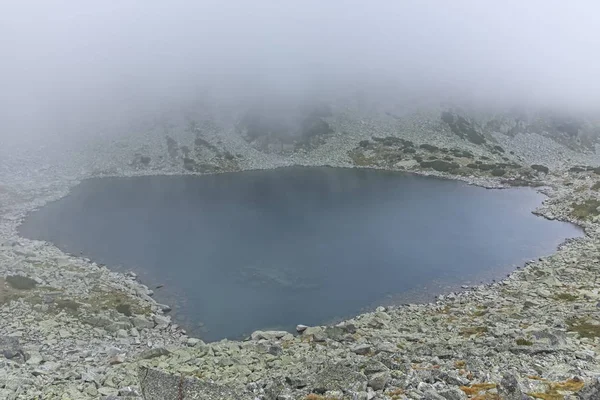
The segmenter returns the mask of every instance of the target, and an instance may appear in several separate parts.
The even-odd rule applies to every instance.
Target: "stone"
[[[23,350],[17,337],[0,336],[0,352],[6,359],[25,361],[25,354]]]
[[[125,338],[129,337],[129,335],[127,331],[123,329],[119,329],[116,333],[116,336],[120,338]]]
[[[280,339],[289,334],[289,332],[285,331],[262,331],[258,330],[260,331],[256,331],[251,334],[251,339],[254,340],[275,340]]]
[[[138,372],[141,394],[145,400],[175,400],[179,399],[194,400],[231,400],[250,399],[254,398],[252,394],[243,389],[235,389],[225,386],[209,382],[205,382],[197,379],[180,375],[173,375],[154,369],[144,368],[140,368]]]
[[[515,376],[509,373],[505,373],[497,388],[499,394],[503,400],[522,400],[523,394],[519,386],[519,384]]]
[[[365,391],[367,386],[367,377],[363,374],[356,371],[342,364],[331,364],[326,366],[317,373],[311,386],[314,393],[323,394],[328,391],[340,390],[345,392],[350,391]]]
[[[101,387],[97,390],[100,395],[107,396],[116,396],[118,393],[117,389],[110,387]]]
[[[440,396],[441,396],[447,400],[466,400],[467,396],[463,391],[456,387],[455,387],[447,389],[438,392]]]
[[[155,314],[153,318],[157,329],[165,329],[170,325],[171,321],[170,317],[166,316],[156,315]]]
[[[378,372],[371,375],[368,379],[368,387],[371,387],[373,390],[378,391],[384,390],[387,385],[391,379],[391,375],[387,370],[382,372]]]
[[[368,344],[358,344],[360,345],[353,346],[351,349],[351,351],[358,355],[365,355],[369,354],[371,350],[371,346]]]
[[[423,395],[422,400],[445,400],[447,399],[436,392],[437,391],[431,390],[427,390]]]
[[[140,329],[150,329],[154,327],[154,323],[153,322],[141,317],[137,316],[132,318],[131,317],[131,322],[135,328]]]
[[[110,358],[109,363],[110,365],[114,365],[121,364],[125,362],[125,356],[120,354],[119,354]]]
[[[308,327],[308,326],[300,324],[296,326],[296,331],[299,333],[301,333],[305,331]]]
[[[186,341],[186,345],[192,347],[200,346],[205,344],[201,339],[195,338],[188,338]]]
[[[156,348],[148,349],[141,352],[138,356],[138,358],[143,359],[150,359],[163,356],[169,355],[170,353],[168,350],[162,347],[158,347]]]

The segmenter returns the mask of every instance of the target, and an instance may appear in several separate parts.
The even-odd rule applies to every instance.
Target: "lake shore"
[[[24,239],[18,236],[17,227],[26,213],[64,195],[81,180],[98,173],[54,166],[41,175],[23,172],[1,188],[0,245],[0,319],[0,347],[4,356],[0,373],[0,398],[15,399],[47,398],[80,399],[108,396],[166,398],[179,390],[176,382],[184,382],[190,398],[225,399],[455,399],[534,398],[547,399],[570,398],[596,399],[600,394],[600,286],[600,225],[595,205],[599,195],[592,187],[600,178],[592,171],[571,171],[558,165],[535,179],[548,199],[534,212],[542,217],[575,223],[585,229],[585,237],[564,242],[553,255],[529,262],[501,282],[468,288],[461,292],[442,295],[435,303],[381,308],[329,327],[299,327],[297,336],[284,332],[255,332],[250,340],[241,342],[225,341],[207,344],[189,336],[168,317],[168,306],[154,302],[152,290],[137,281],[134,274],[120,274],[89,260],[65,254],[51,244]],[[282,159],[256,157],[250,149],[236,170],[271,168],[288,165],[357,167],[347,153],[357,147],[358,137],[339,136],[310,153]],[[440,176],[490,188],[507,186],[506,179],[487,172],[466,176],[423,168],[412,163],[407,172]],[[124,168],[129,159],[106,162],[118,170],[101,176],[122,176],[182,173],[169,166],[155,170],[136,170]],[[203,390],[203,397],[192,397],[193,391]],[[573,204],[587,205],[575,211]],[[368,165],[358,166],[397,169]]]

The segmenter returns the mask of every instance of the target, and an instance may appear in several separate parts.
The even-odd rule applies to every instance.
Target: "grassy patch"
[[[597,209],[600,207],[600,201],[595,199],[588,199],[583,202],[579,204],[577,203],[572,203],[573,212],[572,210],[571,214],[574,218],[585,219],[595,216],[599,215],[600,213]]]
[[[486,391],[491,389],[495,389],[497,385],[493,383],[477,383],[479,384],[475,384],[468,386],[461,386],[460,388],[466,395],[471,396],[478,394],[479,392]]]
[[[584,382],[579,379],[569,379],[569,380],[562,382],[549,383],[548,391],[544,392],[540,392],[528,393],[531,397],[543,400],[562,400],[566,397],[560,392],[576,392],[580,390],[584,387]]]
[[[470,327],[464,328],[460,331],[460,335],[462,336],[481,335],[488,332],[488,328],[484,326],[479,326],[475,327]]]
[[[577,332],[581,338],[593,338],[600,337],[600,324],[592,323],[586,318],[580,318],[577,317],[567,320],[568,329],[567,327],[567,331]]]
[[[554,298],[558,300],[569,301],[574,301],[578,299],[578,296],[565,292],[561,293],[560,293],[554,296]]]
[[[516,340],[516,344],[520,346],[532,346],[533,344],[534,343],[528,340],[523,338],[520,338]]]
[[[87,302],[94,308],[109,310],[115,310],[118,312],[128,316],[135,314],[142,315],[148,315],[152,312],[150,306],[144,305],[134,299],[133,299],[123,292],[117,291],[105,292],[107,291],[96,291],[95,294],[90,297]]]
[[[303,399],[306,400],[339,400],[338,398],[334,397],[328,397],[316,394],[309,394]]]
[[[373,159],[365,156],[361,151],[353,150],[348,152],[348,155],[355,165],[360,166],[371,166],[375,164]]]
[[[20,290],[29,290],[34,289],[37,284],[35,280],[24,276],[16,275],[6,276],[6,281],[12,288]]]

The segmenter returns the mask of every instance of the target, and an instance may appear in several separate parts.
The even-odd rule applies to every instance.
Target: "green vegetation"
[[[502,176],[506,174],[506,170],[500,168],[496,168],[491,171],[491,175],[497,177]]]
[[[427,144],[423,144],[418,147],[420,148],[429,151],[433,152],[437,152],[441,149],[438,147],[433,145]]]
[[[451,171],[457,169],[461,166],[456,163],[440,160],[434,160],[432,161],[421,161],[420,163],[421,167],[426,168],[431,168],[437,171],[444,172]]]
[[[463,336],[481,335],[488,332],[488,328],[485,326],[479,326],[475,327],[468,327],[464,328],[460,331],[460,335]]]
[[[581,338],[595,338],[600,337],[600,324],[596,323],[589,322],[588,318],[579,317],[575,317],[567,320],[567,330],[573,332],[577,332]]]
[[[30,290],[35,288],[37,284],[35,280],[24,276],[16,275],[6,276],[6,281],[12,288],[20,290]]]
[[[571,206],[574,209],[571,213],[572,216],[579,219],[587,219],[591,217],[599,215],[598,207],[600,207],[600,201],[596,199],[586,199],[583,203],[579,204],[574,202]]]
[[[485,139],[483,135],[477,131],[471,123],[463,117],[456,115],[456,116],[449,112],[443,112],[441,116],[442,121],[448,124],[452,132],[461,138],[466,139],[475,144],[485,144]]]
[[[391,136],[390,136],[383,138],[375,137],[371,138],[376,142],[382,144],[383,146],[410,147],[414,147],[414,143],[411,141]]]
[[[560,293],[554,296],[556,300],[573,301],[574,301],[578,299],[578,297],[572,294],[565,292],[561,293]]]
[[[520,346],[532,346],[533,344],[534,343],[528,340],[523,338],[520,338],[516,340],[516,344]]]
[[[116,311],[127,316],[131,316],[133,314],[131,310],[131,305],[126,303],[120,303],[115,306]]]
[[[591,189],[596,191],[599,190],[600,190],[600,181],[599,181],[595,183],[591,186]]]

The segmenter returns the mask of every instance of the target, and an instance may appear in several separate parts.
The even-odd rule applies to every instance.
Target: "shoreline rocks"
[[[46,168],[31,163],[32,170],[13,170],[0,199],[0,336],[0,398],[14,399],[49,398],[67,399],[116,398],[167,398],[178,392],[180,383],[207,398],[266,399],[421,399],[572,398],[593,399],[599,393],[600,359],[600,210],[576,208],[600,197],[593,185],[599,180],[592,169],[570,171],[558,163],[545,163],[539,174],[523,179],[520,174],[526,172],[501,159],[516,148],[502,138],[502,152],[483,150],[454,134],[413,135],[408,132],[403,139],[392,140],[382,124],[370,119],[357,127],[340,118],[330,124],[335,129],[319,147],[283,157],[244,147],[232,136],[226,146],[236,143],[237,165],[240,170],[291,165],[357,167],[347,152],[376,168],[399,170],[454,179],[490,188],[507,187],[503,180],[511,179],[545,185],[540,191],[549,196],[534,213],[542,217],[575,223],[585,229],[585,237],[564,241],[554,254],[527,263],[500,282],[469,287],[461,292],[446,294],[433,303],[380,307],[333,326],[313,327],[298,324],[297,333],[257,331],[246,341],[222,341],[208,344],[189,336],[168,316],[169,306],[156,303],[149,289],[137,281],[136,274],[120,274],[87,259],[65,254],[51,244],[18,237],[18,223],[27,212],[67,194],[72,186],[93,174],[79,171],[75,156],[72,166]],[[508,176],[494,177],[491,169],[471,168],[469,174],[455,175],[422,167],[406,157],[433,157],[426,152],[442,153],[460,171],[467,163],[476,165],[504,163]],[[182,173],[170,164],[147,171],[159,157],[153,152],[147,166],[143,163],[134,170],[125,169],[127,157],[109,159],[110,175],[120,176]],[[367,126],[377,127],[385,139],[360,144]],[[526,146],[517,154],[527,154],[535,150],[517,135],[514,146]],[[543,145],[527,165],[539,165]],[[482,164],[476,164],[469,158],[483,158]],[[587,155],[579,164],[589,163]],[[350,133],[337,134],[343,128]]]

